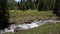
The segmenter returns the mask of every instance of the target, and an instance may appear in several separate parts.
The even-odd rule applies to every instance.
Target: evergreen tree
[[[0,0],[0,30],[5,28],[8,27],[9,23],[8,22],[9,14],[7,10],[7,0]]]
[[[37,7],[39,8],[37,9],[41,11],[42,9],[43,11],[52,10],[54,8],[55,4],[55,0],[39,0],[38,5]]]
[[[21,0],[21,4],[22,2],[22,0]]]
[[[19,8],[18,7],[17,2],[14,0],[9,0],[7,6],[8,4],[8,6],[10,10],[15,9]]]
[[[56,16],[60,17],[60,0],[56,0],[54,10],[53,8],[53,13],[57,15]]]

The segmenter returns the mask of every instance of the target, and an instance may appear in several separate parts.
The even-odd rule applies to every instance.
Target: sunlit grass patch
[[[32,10],[28,10],[24,11],[20,10],[10,10],[9,15],[10,13],[10,22],[12,22],[16,23],[14,22],[19,23],[24,23],[24,21],[28,21],[32,20],[35,21],[33,20],[44,19],[54,19],[55,17],[55,15],[51,12],[53,11],[44,11]]]

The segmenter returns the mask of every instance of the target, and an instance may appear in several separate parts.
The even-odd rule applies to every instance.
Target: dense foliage
[[[7,6],[7,0],[0,0],[0,30],[5,28],[10,24],[8,22],[9,14],[7,10],[8,9]]]
[[[56,0],[22,0],[18,2],[14,1],[16,0],[11,1],[12,0],[8,1],[10,9],[16,9],[23,10],[34,9],[38,9],[39,11],[42,10],[53,10],[53,9],[55,5]]]
[[[60,17],[60,0],[56,0],[55,6],[53,10],[53,13],[57,15],[56,16]]]
[[[16,2],[15,0],[12,1],[12,0],[8,0],[8,4],[7,5],[8,5],[9,9],[20,9],[20,10],[24,10],[25,9],[25,10],[28,10],[28,9],[38,9],[38,10],[53,10],[54,7],[55,7],[55,4],[57,4],[57,7],[59,5],[60,6],[60,4],[59,4],[60,1],[59,0],[57,0],[57,2],[56,2],[56,0],[21,0],[22,1]],[[58,3],[57,3],[58,2]]]

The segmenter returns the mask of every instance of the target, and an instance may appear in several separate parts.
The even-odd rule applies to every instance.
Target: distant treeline
[[[48,10],[53,10],[53,9],[55,6],[56,0],[22,0],[18,2],[17,2],[14,0],[8,0],[7,4],[10,11],[11,10],[15,9],[20,10],[24,10],[33,9],[31,10],[36,9],[40,10],[38,11],[45,10],[43,11]]]

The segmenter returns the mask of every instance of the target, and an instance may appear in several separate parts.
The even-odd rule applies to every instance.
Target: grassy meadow
[[[42,19],[53,19],[57,17],[51,12],[53,11],[44,11],[32,10],[28,10],[24,11],[20,10],[9,10],[10,18],[9,18],[11,23],[15,23],[19,24],[20,23],[24,23],[26,21],[32,21]]]

